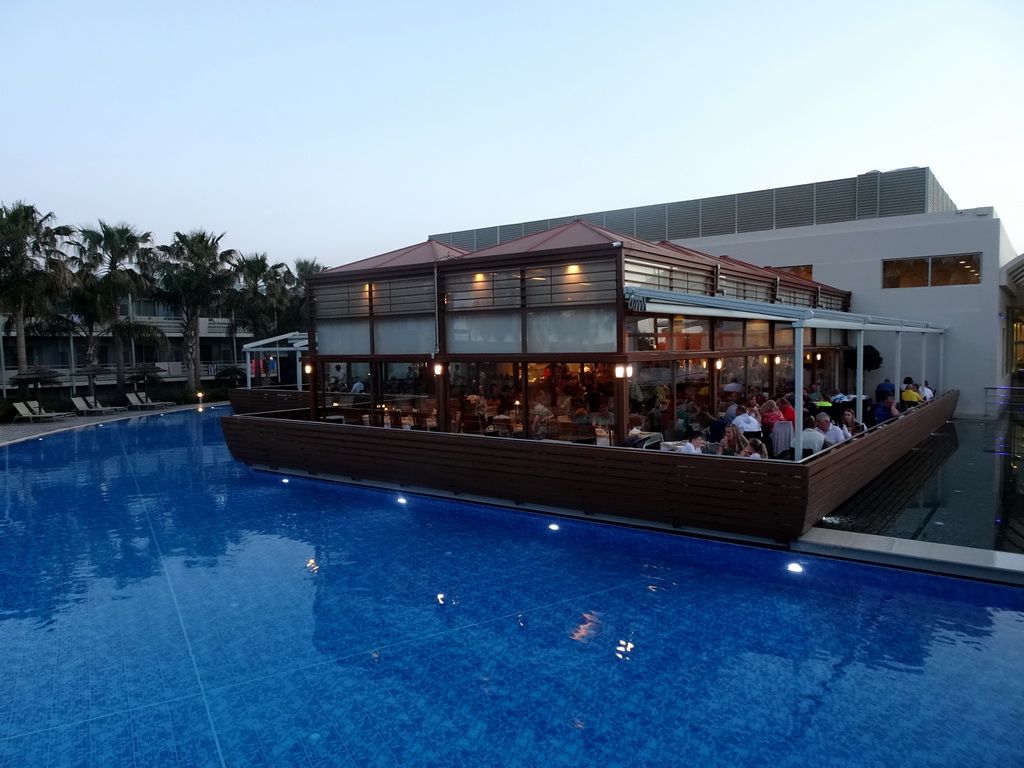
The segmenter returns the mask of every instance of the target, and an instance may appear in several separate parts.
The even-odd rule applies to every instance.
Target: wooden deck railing
[[[292,389],[269,388],[238,388],[229,390],[228,395],[230,403],[235,414],[247,414],[281,410],[291,408],[307,408],[309,401],[309,392]]]
[[[222,418],[222,426],[233,457],[248,465],[271,470],[294,471],[327,478],[467,495],[506,505],[535,505],[656,523],[741,534],[785,542],[793,540],[884,470],[898,471],[897,459],[952,416],[957,394],[951,393],[836,449],[801,462],[755,460],[543,441],[312,422],[307,408]]]

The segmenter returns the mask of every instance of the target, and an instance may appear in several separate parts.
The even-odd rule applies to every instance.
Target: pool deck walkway
[[[47,434],[69,430],[89,425],[116,421],[163,413],[187,410],[196,410],[199,406],[195,404],[188,404],[158,409],[136,410],[121,411],[105,415],[81,416],[73,416],[62,420],[39,422],[20,421],[0,424],[0,446],[23,441]],[[227,401],[204,404],[202,408],[228,407]]]
[[[892,537],[814,528],[790,545],[791,551],[821,556],[916,570],[1019,586],[1024,586],[1024,555],[951,545],[901,539]],[[195,410],[199,406],[192,404],[160,409],[120,412],[103,416],[78,416],[55,422],[23,422],[0,424],[0,446],[32,439],[44,435],[90,425],[184,410]],[[227,407],[227,401],[205,404],[204,408]]]

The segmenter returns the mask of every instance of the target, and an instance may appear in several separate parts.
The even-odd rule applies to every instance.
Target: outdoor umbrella
[[[16,374],[10,378],[10,382],[14,384],[29,384],[34,385],[35,395],[35,399],[39,401],[39,389],[40,385],[51,384],[56,384],[64,376],[55,370],[41,365],[34,365],[29,367],[26,371]]]
[[[168,371],[154,363],[138,363],[125,369],[126,377],[135,385],[141,383],[145,384],[151,381],[161,381],[161,376],[159,375]]]

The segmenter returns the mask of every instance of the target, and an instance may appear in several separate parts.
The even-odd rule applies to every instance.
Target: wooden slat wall
[[[229,390],[228,394],[230,403],[235,414],[248,414],[294,408],[307,407],[309,402],[309,393],[292,389],[286,390],[280,389],[260,388],[250,389],[239,388]]]
[[[308,422],[308,409],[222,418],[223,430],[233,456],[242,463],[354,480],[478,496],[503,503],[539,505],[645,521],[734,533],[791,542],[951,416],[956,400],[954,395],[819,458],[799,463],[706,456],[574,444],[561,441],[532,441],[484,436]]]
[[[480,496],[506,502],[560,507],[588,514],[600,513],[633,519],[747,534],[770,539],[789,540],[799,535],[803,519],[806,469],[800,465],[705,456],[691,457],[667,452],[580,445],[560,441],[538,442],[485,436],[371,428],[282,419],[301,412],[259,416],[237,416],[221,419],[226,437],[235,459],[251,465],[298,470],[315,474]]]
[[[898,460],[953,416],[958,399],[959,392],[951,391],[940,396],[930,403],[914,409],[902,418],[888,422],[874,429],[867,435],[841,444],[831,451],[805,462],[810,472],[808,502],[803,531],[807,530],[883,472],[898,471]]]

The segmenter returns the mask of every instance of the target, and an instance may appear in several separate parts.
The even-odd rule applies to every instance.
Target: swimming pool
[[[220,435],[217,410],[137,417],[0,448],[5,513],[0,523],[0,766],[336,766],[1020,766],[1024,761],[1019,725],[1024,717],[1024,590],[527,513],[253,472],[231,460]]]

